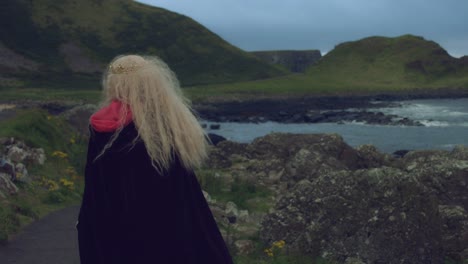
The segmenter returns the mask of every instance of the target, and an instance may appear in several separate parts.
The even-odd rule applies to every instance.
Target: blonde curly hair
[[[121,55],[112,60],[104,74],[103,81],[103,87],[104,99],[101,104],[106,106],[114,100],[118,100],[129,106],[132,113],[134,123],[138,131],[138,138],[142,139],[155,168],[165,170],[169,168],[173,159],[173,154],[177,155],[186,169],[194,169],[200,166],[207,155],[207,139],[206,134],[190,106],[190,102],[184,97],[175,74],[170,69],[161,59],[155,56]],[[121,131],[122,127],[115,132],[112,140],[108,143],[103,152],[110,147]]]

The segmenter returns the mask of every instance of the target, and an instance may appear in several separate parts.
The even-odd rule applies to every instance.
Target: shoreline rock
[[[346,263],[352,260],[358,263],[442,263],[448,258],[457,263],[467,257],[468,247],[468,147],[459,146],[451,151],[411,151],[401,156],[380,153],[371,145],[360,146],[355,149],[346,144],[338,134],[307,134],[273,133],[246,144],[224,141],[213,147],[209,159],[209,168],[221,170],[236,177],[242,177],[259,186],[268,188],[274,195],[274,205],[260,220],[261,224],[259,229],[260,239],[266,244],[285,239],[287,251],[313,256],[320,256],[339,263]]]
[[[195,108],[202,119],[213,122],[228,122],[261,123],[269,121],[284,123],[332,123],[359,122],[367,124],[376,125],[413,126],[424,126],[420,122],[412,120],[408,118],[395,115],[387,115],[377,109],[392,106],[398,106],[392,101],[381,101],[377,102],[370,98],[319,97],[321,98],[311,98],[280,100],[256,100],[240,102],[234,102],[212,103],[208,105],[195,105]]]
[[[213,122],[233,122],[260,123],[270,121],[284,123],[334,123],[359,122],[374,125],[413,126],[424,126],[420,122],[401,116],[384,114],[377,109],[387,107],[397,107],[396,101],[420,99],[456,99],[468,97],[468,92],[458,89],[446,89],[432,91],[425,93],[391,94],[359,95],[349,96],[310,96],[302,97],[266,98],[248,99],[240,101],[217,101],[197,102],[192,106],[202,119]],[[98,107],[94,105],[86,105],[82,103],[67,101],[38,101],[19,100],[15,101],[2,102],[17,109],[38,107],[48,111],[53,115],[78,111],[89,111]],[[14,109],[0,111],[0,113],[5,115],[10,112],[14,112]]]

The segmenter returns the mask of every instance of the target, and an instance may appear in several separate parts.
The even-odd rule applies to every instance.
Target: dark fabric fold
[[[134,147],[131,143],[137,134],[134,124],[130,123],[123,129],[111,148],[106,151],[104,155],[95,160],[112,135],[112,133],[98,133],[92,130],[88,148],[88,154],[85,172],[85,188],[77,226],[81,264],[110,264],[151,263],[166,264],[214,263],[219,264],[232,263],[231,256],[205,199],[200,186],[193,171],[186,170],[176,156],[172,167],[164,173],[159,173],[152,165],[143,142],[139,140]]]

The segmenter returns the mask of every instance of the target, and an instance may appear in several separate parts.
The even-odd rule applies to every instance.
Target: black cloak
[[[134,146],[132,142],[137,135],[134,124],[130,122],[122,131],[111,147],[100,157],[95,160],[111,137],[113,133],[101,133],[91,130],[85,173],[85,187],[77,225],[80,259],[82,264],[175,264],[182,263],[219,264],[232,263],[232,259],[202,192],[194,172],[184,168],[176,155],[171,168],[163,173],[159,173],[152,165],[144,144],[140,139]]]

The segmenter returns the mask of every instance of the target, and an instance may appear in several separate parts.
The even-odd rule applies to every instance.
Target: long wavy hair
[[[188,100],[183,94],[176,76],[162,60],[155,56],[121,55],[112,60],[103,77],[103,87],[104,99],[100,105],[107,105],[114,100],[122,101],[123,105],[128,105],[133,117],[133,121],[138,132],[138,137],[133,141],[134,145],[139,138],[144,142],[148,154],[151,158],[153,166],[159,170],[168,170],[175,155],[177,154],[183,166],[188,169],[194,169],[200,166],[207,155],[207,140],[205,132],[200,125]],[[118,136],[123,127],[120,126],[102,152],[109,148]],[[124,106],[122,116],[126,115],[129,110]]]

